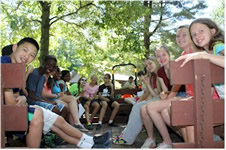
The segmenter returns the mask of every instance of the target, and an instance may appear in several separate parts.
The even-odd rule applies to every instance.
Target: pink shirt
[[[98,92],[98,87],[99,89],[98,85],[96,85],[93,87],[92,87],[88,84],[87,83],[83,89],[84,95],[86,97],[93,97],[94,94]]]

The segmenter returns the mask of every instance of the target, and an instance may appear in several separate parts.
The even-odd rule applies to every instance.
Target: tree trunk
[[[50,7],[51,7],[50,3],[49,3],[45,1],[40,1],[41,8],[42,8],[41,25],[41,40],[40,45],[41,43],[40,50],[40,56],[39,58],[40,64],[41,66],[45,57],[46,56],[48,55],[49,41],[50,22],[49,18],[50,16]]]
[[[149,58],[148,57],[150,54],[150,34],[149,29],[151,21],[151,15],[152,14],[148,14],[144,16],[144,46],[146,50],[145,54],[145,58]],[[152,9],[152,1],[144,1],[144,6],[145,6],[151,9],[150,10]],[[151,13],[151,11],[149,12]]]

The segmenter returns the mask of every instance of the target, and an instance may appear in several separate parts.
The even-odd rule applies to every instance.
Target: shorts
[[[188,97],[187,93],[185,92],[178,92],[176,96],[179,97],[183,97],[181,98]]]
[[[52,112],[49,110],[44,108],[37,105],[34,106],[37,107],[38,107],[42,109],[43,113],[43,134],[48,134],[46,133],[50,132],[51,128],[56,121],[56,120],[58,117],[58,115],[57,114]]]
[[[35,100],[34,104],[42,107],[52,111],[55,106],[57,106],[60,111],[61,112],[65,106],[66,105],[58,103],[57,105],[55,105],[51,104],[46,102],[36,101]]]
[[[108,102],[107,103],[110,108],[113,109],[112,104],[115,100],[116,102],[116,100],[110,97],[105,97],[111,100]],[[102,106],[102,101],[100,99],[100,103]]]

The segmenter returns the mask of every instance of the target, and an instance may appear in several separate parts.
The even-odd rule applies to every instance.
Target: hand
[[[159,97],[163,100],[165,100],[167,98],[168,94],[167,93],[163,91],[163,92],[160,93]]]
[[[17,104],[15,105],[20,106],[24,106],[28,103],[26,103],[27,100],[25,96],[19,96],[16,98]]]
[[[204,52],[199,52],[188,54],[181,56],[174,61],[177,62],[183,60],[184,60],[180,67],[183,67],[188,61],[198,59],[203,59],[206,54],[205,50]]]
[[[104,101],[109,102],[111,100],[108,98],[104,98]]]
[[[29,65],[27,68],[27,73],[29,74],[33,72],[34,68],[32,65]]]
[[[59,94],[58,92],[58,97],[62,97],[64,94],[64,92],[60,92]]]

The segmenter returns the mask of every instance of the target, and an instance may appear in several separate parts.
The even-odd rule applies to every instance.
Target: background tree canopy
[[[71,70],[78,70],[79,74],[83,75],[87,77],[94,73],[101,75],[105,72],[109,72],[114,65],[129,62],[136,64],[139,70],[143,70],[143,60],[147,57],[153,54],[156,45],[165,44],[170,47],[173,58],[178,57],[182,51],[176,46],[175,37],[175,32],[180,22],[186,19],[196,19],[195,15],[201,15],[206,6],[206,0],[192,1],[193,0],[175,1],[164,0],[160,1],[95,1],[46,1],[7,1],[5,0],[1,2],[1,47],[11,43],[15,43],[24,37],[33,37],[39,42],[40,46],[39,58],[32,64],[36,67],[38,67],[46,55],[51,54],[57,56],[59,67]],[[224,0],[221,0],[222,5],[213,12],[212,18],[220,24],[224,24]],[[119,73],[131,75],[133,70],[123,69]]]

